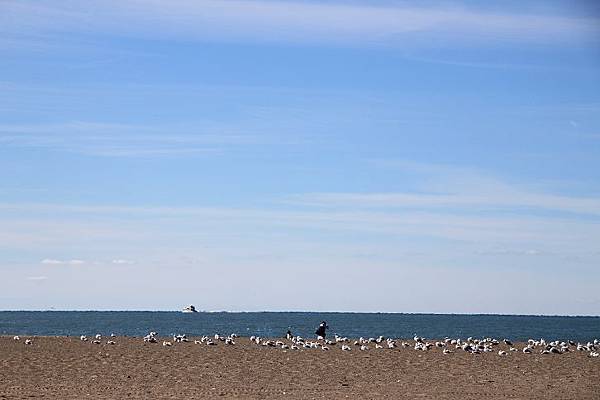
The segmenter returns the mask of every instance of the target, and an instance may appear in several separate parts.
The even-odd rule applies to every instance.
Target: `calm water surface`
[[[40,312],[18,311],[2,311],[0,315],[0,335],[18,334],[25,335],[75,335],[100,333],[106,335],[111,333],[130,336],[143,336],[152,330],[162,335],[181,333],[192,335],[236,333],[241,336],[259,335],[264,336],[283,336],[289,327],[296,334],[310,337],[321,320],[326,320],[331,328],[329,332],[351,337],[383,335],[387,337],[411,337],[415,334],[429,338],[458,337],[491,337],[524,340],[529,338],[566,339],[585,341],[600,337],[600,317],[528,316],[484,315],[399,314],[359,313],[266,312],[232,313],[223,312],[186,314],[179,312],[104,311],[99,312],[57,311]]]

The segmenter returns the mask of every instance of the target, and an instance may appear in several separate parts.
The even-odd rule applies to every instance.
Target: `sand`
[[[341,351],[337,346],[328,351],[312,349],[294,351],[258,346],[249,342],[248,338],[237,338],[235,346],[226,346],[221,342],[216,346],[196,345],[192,342],[175,344],[171,347],[141,342],[141,338],[116,337],[114,345],[106,345],[107,337],[99,345],[73,338],[35,337],[32,345],[24,345],[25,336],[19,342],[10,337],[0,337],[0,399],[42,398],[65,399],[169,398],[326,399],[553,399],[600,399],[600,358],[589,358],[587,352],[575,352],[559,355],[511,353],[504,358],[493,352],[474,356],[461,351],[444,356],[436,347],[426,353],[408,348]],[[503,343],[497,348],[509,350]]]

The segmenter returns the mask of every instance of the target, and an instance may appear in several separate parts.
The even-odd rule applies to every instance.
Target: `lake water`
[[[235,333],[241,336],[283,336],[289,327],[296,334],[307,337],[312,336],[316,327],[322,320],[326,320],[330,328],[328,333],[351,337],[369,337],[382,335],[388,337],[412,338],[414,334],[430,338],[459,337],[489,337],[522,340],[537,338],[585,341],[600,338],[600,317],[532,316],[413,314],[284,312],[212,313],[151,312],[135,311],[53,311],[41,312],[19,311],[1,311],[0,316],[0,334],[5,335],[89,335],[99,333],[106,335],[111,333],[130,336],[142,336],[153,330],[164,337],[173,333],[184,333],[191,336]]]

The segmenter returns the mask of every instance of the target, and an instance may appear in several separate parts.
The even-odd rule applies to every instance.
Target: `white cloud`
[[[488,250],[479,251],[476,253],[482,255],[503,256],[501,255],[510,256],[533,256],[543,254],[539,250],[531,249],[526,250],[504,249],[492,249]]]
[[[48,279],[48,277],[46,276],[31,276],[26,278],[27,280],[36,281],[43,281]]]
[[[59,265],[64,264],[64,262],[59,260],[51,259],[45,259],[41,261],[41,264],[46,264]]]
[[[67,261],[52,259],[43,259],[40,264],[59,265],[82,265],[86,263],[84,260],[77,259],[65,260]]]
[[[129,265],[134,264],[134,262],[130,260],[120,259],[114,259],[113,261],[112,259],[112,264],[117,264],[122,265],[124,264]]]

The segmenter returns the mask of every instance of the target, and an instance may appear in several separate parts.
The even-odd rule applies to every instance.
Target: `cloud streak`
[[[46,265],[82,265],[87,263],[83,260],[75,259],[68,260],[62,261],[64,260],[50,259],[44,259],[39,263]]]
[[[355,193],[349,192],[327,193],[307,193],[288,197],[291,204],[340,209],[379,210],[395,210],[393,209],[440,211],[447,213],[468,212],[486,212],[490,214],[509,211],[514,213],[539,212],[564,213],[577,214],[595,218],[600,216],[600,197],[581,197],[558,194],[540,190],[530,185],[516,184],[504,181],[473,169],[445,165],[412,163],[400,160],[371,160],[371,163],[382,168],[403,171],[416,177],[420,183],[413,191],[380,193]]]
[[[134,261],[122,259],[115,259],[110,263],[120,265],[130,265],[134,264]]]
[[[30,281],[43,281],[48,280],[48,277],[46,276],[30,276],[26,278],[26,279]]]
[[[597,40],[600,24],[596,18],[566,17],[555,15],[512,13],[501,13],[472,8],[459,4],[441,3],[418,7],[399,4],[389,5],[359,5],[341,2],[322,3],[294,1],[232,1],[152,0],[148,1],[126,0],[114,1],[97,1],[92,5],[74,1],[25,3],[19,2],[4,4],[4,17],[0,19],[1,33],[31,37],[53,37],[72,32],[147,38],[211,41],[233,41],[284,42],[318,44],[341,44],[345,45],[372,44],[411,45],[418,43],[431,45],[433,41],[486,44],[493,42],[571,43],[589,39]]]
[[[181,124],[157,126],[143,126],[127,124],[103,123],[75,121],[58,124],[16,125],[0,125],[0,145],[25,148],[42,148],[58,151],[105,157],[132,157],[213,154],[238,147],[265,143],[266,138],[248,134],[214,133],[205,133],[213,128]]]

